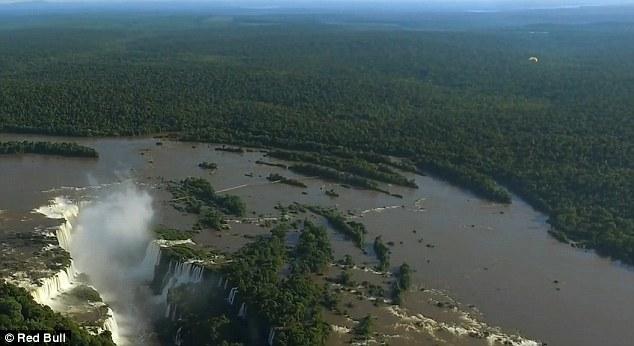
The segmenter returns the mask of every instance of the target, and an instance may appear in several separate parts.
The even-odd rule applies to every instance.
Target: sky
[[[634,5],[634,0],[0,0],[0,4],[33,4],[37,6],[41,3],[61,3],[84,4],[88,6],[99,3],[108,5],[140,3],[148,4],[155,3],[169,3],[177,7],[179,3],[214,5],[220,5],[234,7],[264,7],[297,8],[360,7],[364,6],[377,7],[388,7],[392,8],[407,7],[461,9],[491,9],[495,10],[566,8],[585,6],[624,5]]]
[[[298,0],[288,1],[270,0],[189,0],[186,2],[219,3],[244,3],[263,4],[294,3],[298,4],[305,3],[319,3],[323,4],[332,3],[391,3],[428,4],[493,4],[515,4],[520,3],[528,5],[532,3],[541,5],[548,4],[555,6],[595,5],[627,4],[634,2],[634,0],[395,0]],[[18,3],[41,2],[61,3],[66,2],[84,3],[99,2],[179,2],[175,0],[81,0],[0,0],[0,3]]]

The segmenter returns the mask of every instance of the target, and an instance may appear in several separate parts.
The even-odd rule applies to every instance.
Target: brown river
[[[407,261],[414,269],[415,287],[439,290],[477,312],[480,319],[505,331],[553,345],[631,345],[634,341],[634,269],[559,242],[547,234],[547,218],[516,197],[510,206],[484,201],[463,190],[432,177],[404,173],[418,183],[419,189],[386,186],[390,192],[402,195],[402,199],[376,192],[345,188],[333,183],[296,175],[281,168],[256,164],[265,154],[258,150],[240,154],[217,151],[207,144],[173,142],[148,138],[120,139],[75,139],[0,134],[0,141],[20,139],[58,141],[73,141],[95,148],[101,157],[97,160],[32,155],[0,156],[0,238],[7,229],[18,230],[34,227],[30,211],[72,187],[78,188],[110,183],[130,178],[151,188],[160,178],[179,179],[191,176],[207,177],[216,190],[238,195],[245,200],[250,214],[274,215],[276,204],[288,205],[296,202],[313,205],[334,206],[365,224],[369,231],[366,242],[380,234],[385,242],[393,242],[391,258],[392,267]],[[221,237],[201,234],[196,241],[207,242],[221,249],[232,250],[248,241],[242,234],[262,232],[252,225],[240,224]],[[336,258],[350,253],[358,263],[374,262],[349,243],[340,239],[333,243]],[[266,178],[271,172],[305,181],[307,189],[269,182]],[[219,168],[212,174],[197,167],[201,161],[217,162]],[[169,224],[173,219],[169,212],[158,213],[159,223]],[[323,193],[323,188],[334,189],[341,197],[333,198]],[[411,296],[408,304],[416,306],[416,295]],[[268,162],[279,162],[265,157]]]

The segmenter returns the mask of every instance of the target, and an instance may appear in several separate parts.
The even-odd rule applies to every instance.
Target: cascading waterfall
[[[169,241],[165,240],[153,240],[147,245],[144,257],[140,264],[134,268],[133,274],[144,279],[148,282],[154,280],[162,260],[167,268],[165,274],[161,276],[160,294],[156,296],[158,304],[165,304],[165,317],[173,321],[178,320],[178,305],[167,301],[169,290],[183,284],[198,283],[203,280],[204,269],[197,261],[188,261],[168,260],[162,258],[162,248],[180,244],[194,243],[190,240]],[[34,211],[51,218],[65,220],[55,231],[55,234],[60,247],[70,252],[73,241],[73,223],[79,215],[79,206],[64,198],[59,197],[51,201],[50,205],[39,208]],[[71,265],[52,276],[42,280],[42,285],[32,289],[32,294],[37,303],[50,304],[55,296],[73,287],[73,280],[79,272],[75,268],[75,264],[71,261]],[[108,317],[103,323],[103,330],[109,330],[115,343],[119,342],[120,338],[116,315],[112,309],[108,308]],[[229,305],[234,305],[238,291],[238,287],[230,287],[226,300]],[[219,276],[216,286],[226,292],[229,286],[228,278]],[[239,308],[238,317],[246,319],[247,311],[247,305],[243,302]],[[182,328],[178,329],[174,339],[174,345],[182,345]],[[272,326],[266,339],[268,344],[272,346],[275,335],[275,330]]]
[[[183,284],[198,283],[202,281],[203,277],[203,268],[191,261],[184,262],[176,261],[170,261],[168,271],[164,278],[163,284],[161,288],[161,292],[158,298],[158,303],[165,304],[166,308],[165,316],[171,320],[176,320],[177,316],[176,312],[177,308],[175,304],[170,303],[167,298],[169,291],[174,288]],[[160,260],[160,254],[158,257],[157,266]]]
[[[196,261],[183,261],[169,260],[168,265],[168,269],[164,276],[160,286],[161,292],[158,297],[158,303],[163,303],[167,304],[167,295],[169,290],[180,285],[190,283],[198,283],[202,281],[203,277],[203,267]],[[144,277],[149,281],[154,280],[156,268],[160,266],[162,258],[161,253],[161,248],[182,244],[193,243],[190,239],[186,240],[171,241],[163,240],[155,240],[150,242],[147,246],[145,256],[140,267],[143,272]]]
[[[233,305],[233,302],[235,298],[235,296],[238,291],[238,287],[234,287],[232,288],[231,288],[230,292],[227,298],[226,297],[227,302],[231,305]]]
[[[160,292],[156,297],[156,304],[165,304],[165,308],[163,316],[171,321],[177,321],[179,317],[178,304],[169,302],[167,298],[169,290],[183,284],[192,283],[198,283],[202,281],[204,269],[200,264],[195,261],[188,261],[168,260],[163,258],[161,254],[163,248],[185,243],[191,243],[191,240],[168,241],[164,240],[154,240],[147,246],[145,257],[143,261],[145,270],[156,274],[155,279],[161,280],[159,288]],[[227,294],[224,299],[228,305],[234,305],[237,295],[239,291],[238,287],[230,287],[229,279],[220,275],[216,281],[213,281],[216,288],[220,289]],[[276,331],[274,327],[271,326],[265,340],[268,345],[273,345]],[[239,318],[246,319],[247,313],[247,306],[245,302],[242,302],[237,314]],[[182,345],[182,327],[177,330],[173,340],[175,345]],[[161,275],[157,270],[162,265],[165,270],[165,274]]]
[[[177,309],[178,311],[176,304],[168,304],[167,306],[166,313],[165,317],[172,321],[176,321],[177,319]]]
[[[183,284],[192,283],[198,283],[202,281],[203,275],[203,268],[192,261],[180,262],[182,261],[170,261],[168,273],[165,277],[165,281],[162,287],[161,296],[163,301],[167,300],[167,295],[170,289]]]
[[[108,317],[104,322],[104,329],[110,331],[112,336],[113,341],[116,345],[119,341],[119,328],[115,318],[114,312],[109,306],[108,309]]]
[[[164,316],[171,320],[176,320],[177,316],[177,306],[168,301],[168,294],[171,289],[184,284],[196,283],[200,283],[203,279],[204,268],[196,261],[189,261],[167,260],[167,270],[164,275],[156,272],[161,265],[162,260],[162,248],[183,244],[192,244],[192,239],[171,241],[159,239],[150,242],[146,249],[145,256],[139,268],[144,273],[138,273],[149,282],[157,279],[156,275],[161,275],[162,279],[159,289],[160,293],[154,297],[154,303],[166,306]]]
[[[75,220],[79,213],[79,207],[63,197],[56,197],[49,205],[38,208],[33,211],[36,213],[40,213],[48,218],[65,220],[62,224],[56,228],[55,232],[59,246],[66,251],[70,248],[72,225],[72,221]],[[31,293],[35,301],[41,304],[49,305],[55,297],[72,286],[73,279],[78,273],[71,259],[70,266],[62,269],[54,275],[41,280],[41,285],[34,288]]]
[[[275,330],[272,326],[269,331],[269,334],[267,340],[269,346],[272,346],[273,344],[274,339],[275,335]]]
[[[179,327],[176,334],[174,341],[174,344],[177,346],[183,345],[182,344],[182,327]]]
[[[161,258],[161,244],[159,240],[154,240],[149,243],[146,249],[145,255],[143,260],[138,270],[142,271],[142,273],[138,273],[147,281],[152,280],[155,274],[155,268],[159,265]]]
[[[247,310],[246,305],[243,301],[239,310],[238,317],[242,318],[246,318]]]
[[[73,222],[78,218],[80,207],[64,197],[55,197],[47,206],[43,206],[34,210],[35,213],[39,213],[51,219],[59,219],[65,221],[55,229],[55,233],[59,247],[70,253],[72,240]],[[41,285],[30,291],[33,298],[37,303],[50,306],[56,296],[72,288],[75,283],[75,279],[80,272],[76,270],[73,260],[71,258],[69,266],[61,270],[54,275],[41,280]],[[108,307],[108,317],[104,322],[103,329],[111,332],[113,342],[117,343],[119,335],[117,330],[119,329],[114,316],[114,312]]]
[[[36,287],[31,293],[32,297],[37,303],[45,305],[50,305],[55,297],[61,293],[71,288],[73,284],[73,280],[77,273],[71,260],[71,265],[61,270],[54,275],[41,280],[41,285]]]
[[[56,231],[56,236],[60,247],[69,252],[72,238],[71,234],[72,230],[72,224],[69,219],[65,219],[68,220],[62,224]],[[72,217],[74,218],[78,215],[76,214]]]
[[[169,303],[168,302],[165,314],[165,317],[168,318],[170,317],[170,313],[173,308],[174,310],[173,304]]]

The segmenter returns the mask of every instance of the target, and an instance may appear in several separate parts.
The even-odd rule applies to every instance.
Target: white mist
[[[77,270],[88,275],[91,282],[114,311],[116,321],[119,326],[121,337],[118,344],[136,344],[139,336],[149,332],[151,318],[140,290],[147,282],[152,273],[146,273],[149,269],[142,266],[146,248],[153,238],[150,231],[154,214],[151,195],[141,190],[130,181],[110,188],[94,200],[82,207],[77,219],[70,250]]]

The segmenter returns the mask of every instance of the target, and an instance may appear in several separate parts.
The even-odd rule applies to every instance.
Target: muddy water
[[[124,177],[132,177],[151,186],[159,181],[159,177],[170,179],[199,176],[208,178],[217,190],[232,189],[228,192],[244,197],[251,215],[275,214],[275,205],[295,202],[334,206],[345,212],[352,211],[369,229],[368,241],[381,234],[385,242],[394,241],[391,258],[394,266],[406,260],[415,270],[415,286],[444,290],[464,304],[474,304],[489,324],[555,345],[630,345],[634,337],[634,271],[587,252],[559,243],[547,235],[546,217],[516,198],[509,207],[478,200],[469,193],[429,177],[415,176],[419,189],[388,187],[390,191],[404,195],[403,200],[380,193],[345,188],[319,180],[300,177],[282,169],[254,164],[264,155],[258,151],[242,154],[215,151],[210,145],[163,141],[163,145],[157,147],[155,139],[72,139],[99,150],[100,160],[46,157],[30,155],[0,157],[0,210],[5,210],[0,226],[19,228],[24,224],[19,219],[63,190],[44,192],[62,187],[79,187],[114,182]],[[229,234],[221,237],[204,233],[201,240],[224,249],[234,249],[246,241],[240,230],[256,235],[258,229],[256,225],[235,224]],[[268,182],[265,178],[272,172],[301,179],[309,186],[305,189]],[[337,254],[351,253],[357,262],[371,261],[347,242],[338,241],[333,245]],[[196,167],[200,161],[216,162],[219,168],[214,174]],[[181,222],[177,216],[164,212],[159,222],[168,224]],[[334,188],[341,196],[333,199],[323,193],[322,187]],[[21,139],[25,136],[0,135],[0,140]]]

